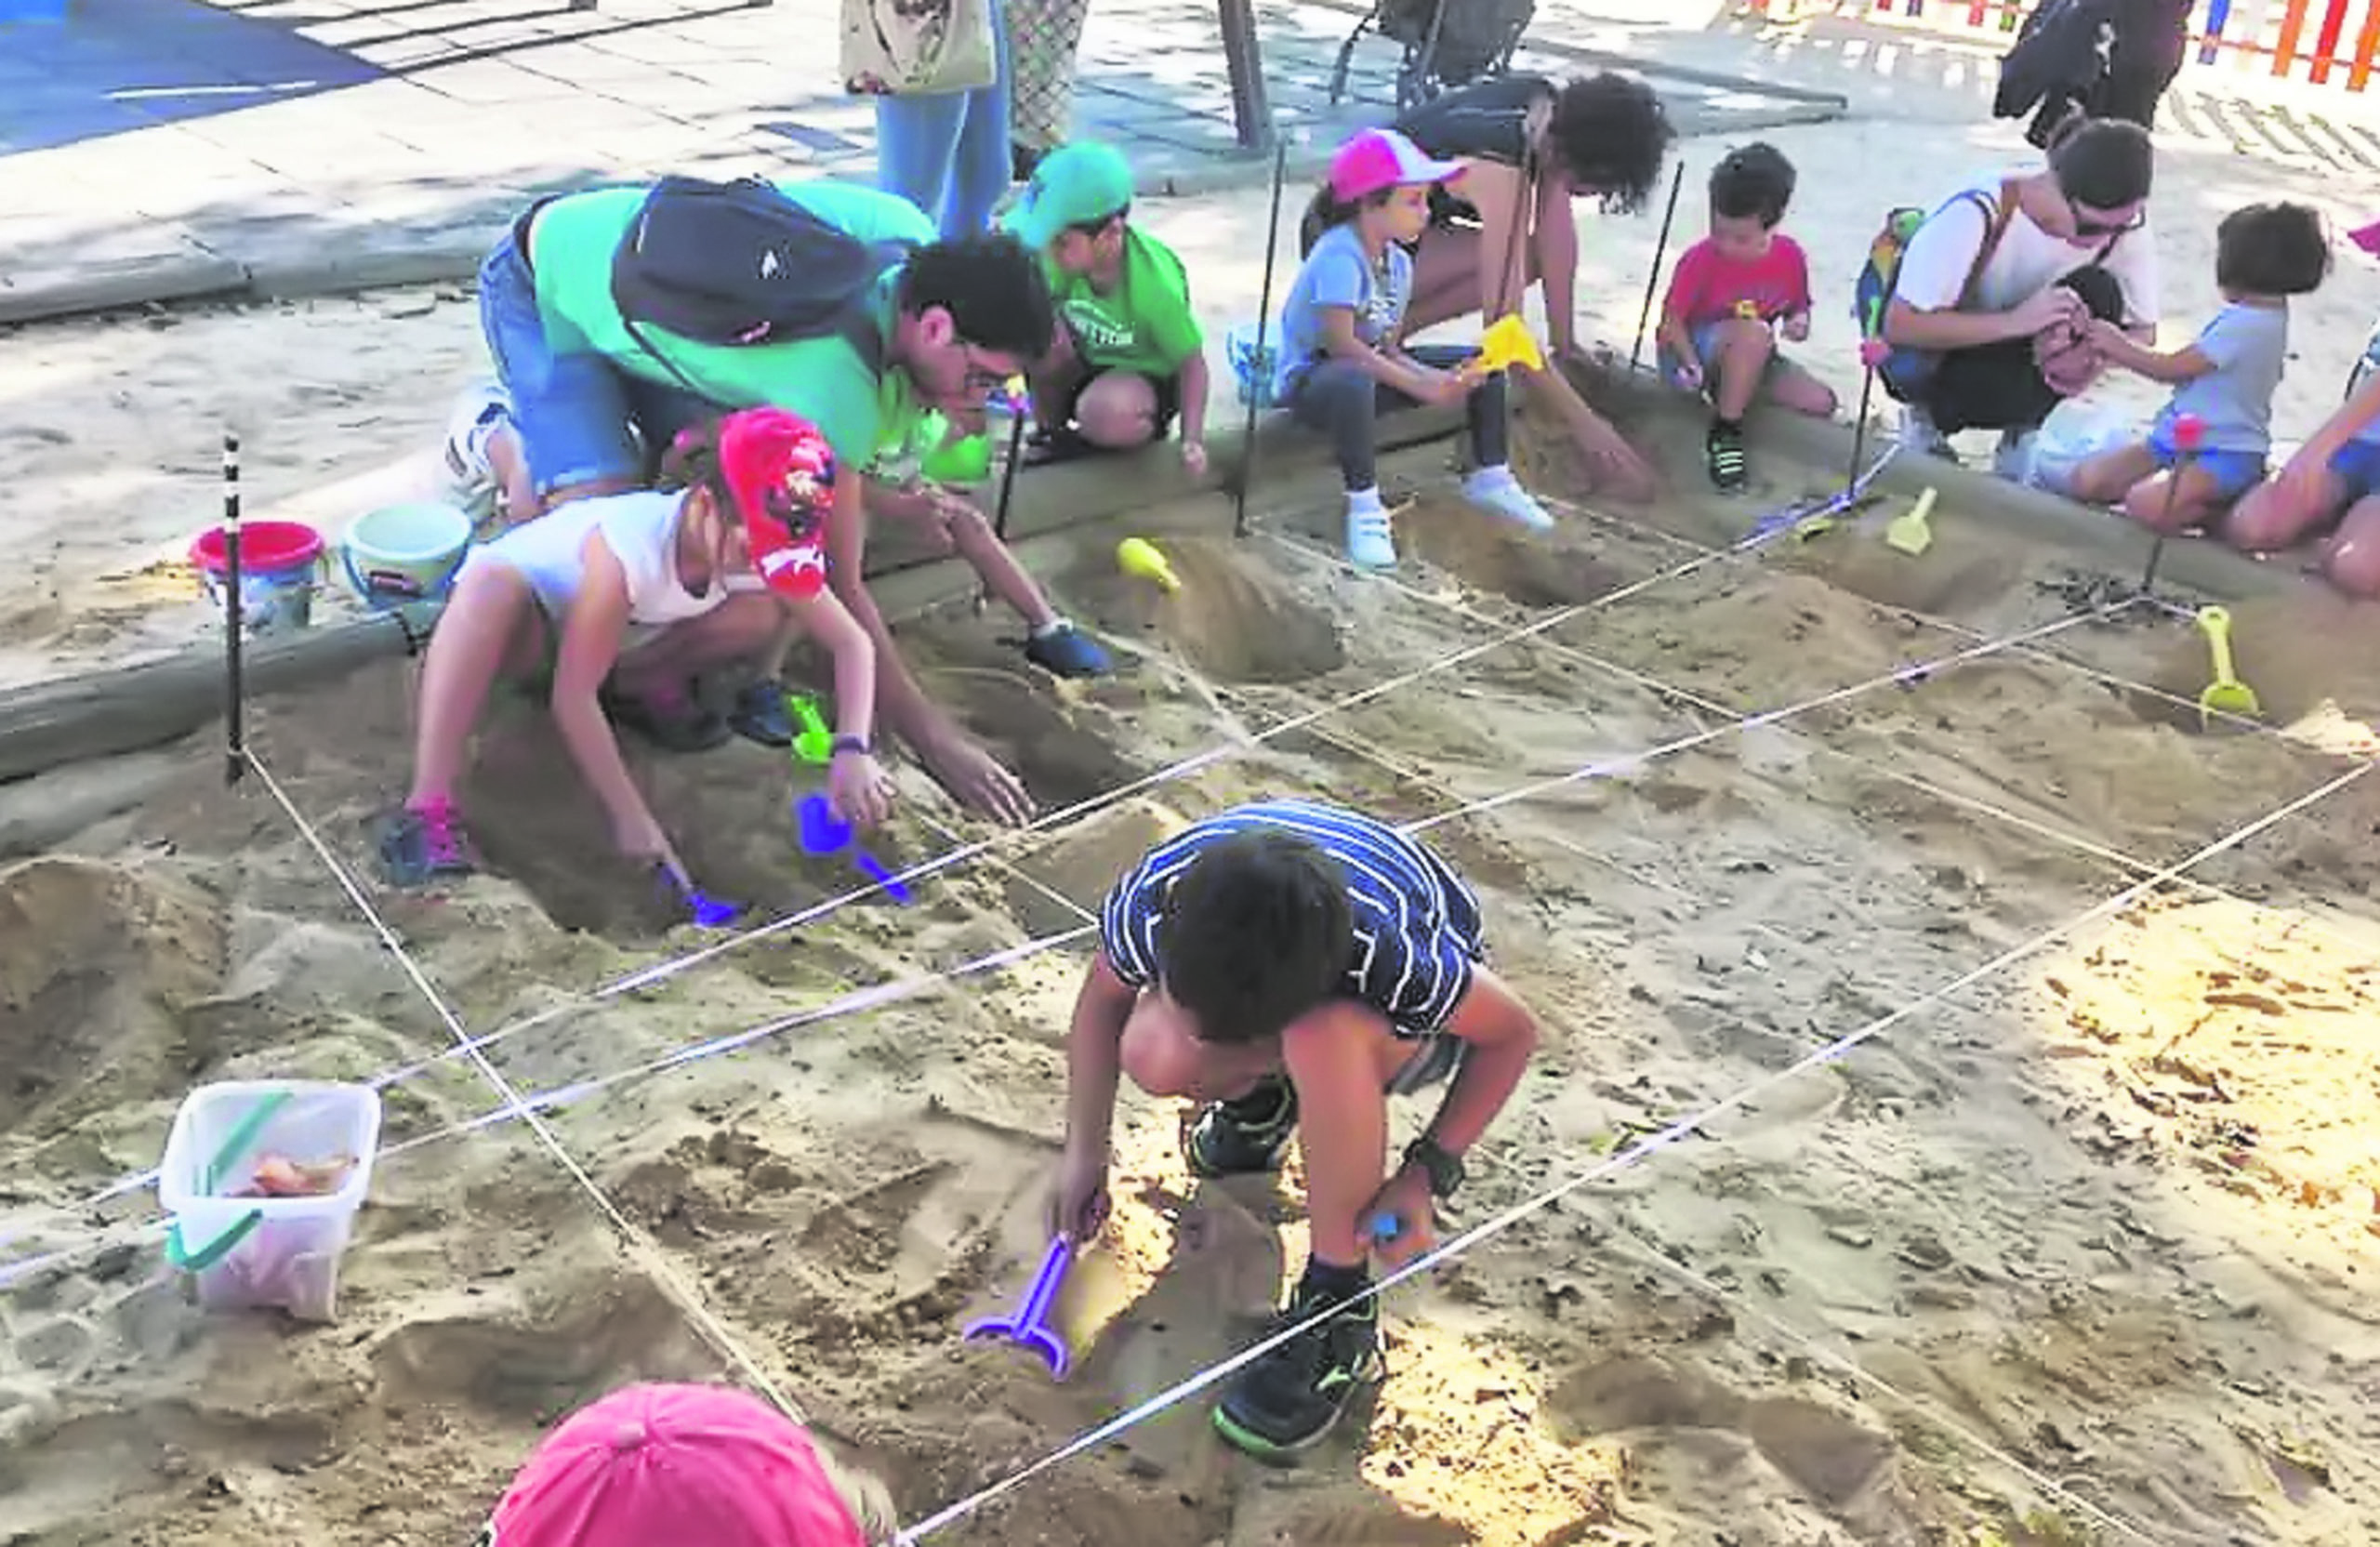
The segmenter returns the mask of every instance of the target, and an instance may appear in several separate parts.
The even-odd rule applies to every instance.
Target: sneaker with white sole
[[[1351,500],[1346,518],[1346,547],[1349,562],[1366,569],[1394,569],[1397,562],[1392,519],[1376,496],[1368,501]]]
[[[1554,520],[1503,465],[1477,469],[1465,478],[1461,486],[1464,498],[1476,508],[1511,522],[1527,531],[1542,533],[1553,529]]]
[[[1955,463],[1958,459],[1956,451],[1950,440],[1935,424],[1928,414],[1921,406],[1911,403],[1901,406],[1897,436],[1898,443],[1905,448]]]
[[[473,384],[459,394],[449,418],[443,455],[456,503],[473,518],[475,524],[494,511],[501,494],[488,449],[490,438],[510,418],[510,400],[502,387],[492,380]]]

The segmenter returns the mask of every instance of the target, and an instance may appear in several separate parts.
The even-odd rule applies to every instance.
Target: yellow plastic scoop
[[[1156,584],[1170,594],[1180,589],[1180,583],[1167,557],[1151,543],[1141,537],[1129,537],[1119,543],[1117,552],[1117,566],[1125,575]]]
[[[1884,540],[1891,549],[1912,557],[1924,554],[1930,547],[1933,538],[1929,520],[1937,497],[1937,490],[1929,485],[1921,494],[1908,511],[1894,519],[1885,528]]]
[[[1482,335],[1476,353],[1463,364],[1464,372],[1480,375],[1496,374],[1518,364],[1539,371],[1546,369],[1544,355],[1518,312],[1505,316],[1488,326]]]
[[[2207,638],[2212,656],[2213,681],[2200,694],[2202,726],[2210,726],[2216,714],[2254,719],[2261,717],[2261,706],[2254,693],[2236,675],[2231,649],[2231,618],[2226,607],[2207,605],[2197,614],[2197,623]]]

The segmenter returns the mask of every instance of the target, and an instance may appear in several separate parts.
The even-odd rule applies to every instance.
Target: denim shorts
[[[2341,479],[2347,489],[2347,503],[2351,504],[2380,494],[2380,439],[2360,439],[2350,442],[2333,456],[2329,464],[2330,470]]]
[[[2263,480],[2267,471],[2267,457],[2262,454],[2233,450],[2206,450],[2194,453],[2193,463],[2214,482],[2218,498],[2234,501]],[[2170,427],[2162,420],[2152,428],[2148,445],[2160,469],[2171,470],[2179,461],[2179,451],[2171,437]]]
[[[518,237],[509,232],[484,260],[479,275],[479,302],[483,333],[511,409],[535,487],[539,494],[594,482],[640,481],[678,430],[717,410],[691,394],[635,378],[597,351],[556,352],[549,343],[536,300],[534,280]]]
[[[1736,319],[1728,318],[1693,324],[1688,329],[1694,353],[1693,363],[1704,377],[1706,390],[1715,390],[1713,364],[1718,354],[1720,330]],[[1663,376],[1673,380],[1679,367],[1688,363],[1664,344],[1659,351]],[[1781,354],[1772,350],[1764,374],[1774,372],[1781,363]]]

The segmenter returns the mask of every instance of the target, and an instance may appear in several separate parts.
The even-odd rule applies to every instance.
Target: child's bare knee
[[[2307,523],[2296,519],[2286,497],[2270,484],[2256,486],[2241,498],[2225,522],[2224,536],[2234,548],[2252,553],[2273,552],[2290,546]]]

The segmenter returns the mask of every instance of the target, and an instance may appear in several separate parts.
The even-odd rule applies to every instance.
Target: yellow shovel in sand
[[[1169,593],[1179,592],[1180,582],[1166,556],[1155,545],[1141,537],[1128,537],[1119,543],[1117,552],[1118,567],[1126,575],[1154,583]]]
[[[1514,312],[1497,321],[1483,331],[1476,352],[1461,365],[1463,374],[1482,376],[1502,372],[1517,364],[1540,372],[1546,368],[1544,355],[1520,315]]]
[[[1930,547],[1934,537],[1928,522],[1937,498],[1937,489],[1929,485],[1922,492],[1910,509],[1888,523],[1884,532],[1884,542],[1891,548],[1911,557],[1922,556]]]
[[[2207,638],[2211,653],[2214,681],[2200,694],[2202,727],[2209,727],[2217,714],[2253,719],[2261,717],[2261,706],[2255,694],[2236,674],[2231,649],[2231,617],[2226,608],[2212,605],[2202,608],[2197,615],[2197,623]]]

